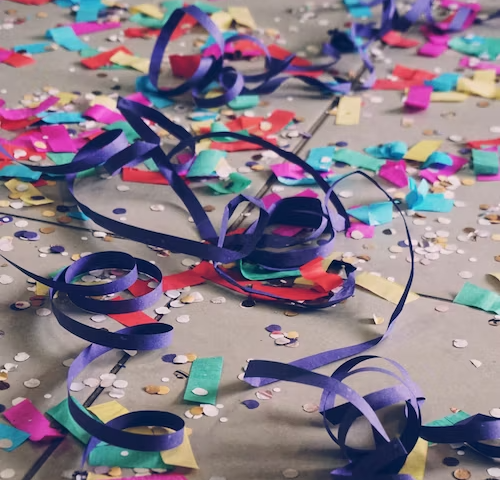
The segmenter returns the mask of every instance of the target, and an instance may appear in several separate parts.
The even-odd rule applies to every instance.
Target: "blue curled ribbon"
[[[318,302],[293,302],[283,297],[239,284],[221,268],[221,264],[245,259],[270,269],[297,268],[319,256],[332,252],[335,233],[349,227],[348,215],[333,189],[339,182],[352,175],[361,175],[383,192],[402,216],[407,237],[411,262],[409,277],[402,295],[392,314],[385,334],[363,343],[324,352],[297,360],[288,365],[272,362],[254,361],[249,364],[245,378],[251,386],[262,386],[281,379],[322,387],[325,392],[321,403],[325,422],[339,425],[338,437],[328,431],[350,461],[346,468],[333,471],[334,479],[353,475],[358,480],[372,478],[379,480],[393,479],[419,436],[439,443],[465,441],[485,455],[499,457],[498,448],[481,442],[500,437],[500,421],[478,415],[453,427],[421,427],[419,407],[423,398],[404,370],[394,362],[388,361],[399,370],[399,376],[382,369],[366,368],[352,369],[360,363],[374,357],[366,356],[352,358],[338,368],[331,378],[310,372],[320,367],[365,352],[387,338],[404,306],[414,275],[414,256],[409,229],[398,205],[376,181],[362,172],[352,172],[330,185],[309,165],[292,152],[285,151],[261,138],[230,132],[211,133],[194,137],[157,111],[120,97],[117,107],[141,138],[129,146],[121,130],[108,131],[90,141],[75,156],[71,163],[61,166],[29,166],[35,171],[65,175],[71,192],[82,211],[100,226],[132,240],[213,261],[217,273],[225,280],[246,293],[259,295],[309,309],[323,308],[337,304],[354,294],[354,267],[344,264],[346,279],[340,291]],[[176,155],[186,149],[194,153],[196,141],[227,136],[253,143],[270,150],[305,170],[325,193],[323,200],[300,197],[284,198],[267,210],[259,199],[241,194],[232,199],[224,209],[221,229],[218,235],[195,195],[177,172],[177,166],[173,161]],[[193,218],[203,243],[128,225],[100,214],[79,200],[74,185],[76,173],[98,165],[114,176],[125,166],[136,164],[151,157]],[[52,300],[58,291],[65,293],[74,304],[87,310],[102,313],[121,313],[142,310],[154,304],[160,296],[162,274],[156,266],[120,252],[106,252],[86,256],[65,269],[53,281],[40,277],[11,262],[24,273],[50,287]],[[103,425],[80,410],[69,395],[69,409],[75,421],[93,436],[84,454],[83,463],[99,440],[121,447],[144,451],[159,451],[174,448],[182,443],[184,422],[181,418],[167,412],[136,412],[125,415]],[[127,328],[114,333],[85,326],[71,319],[52,301],[53,311],[60,325],[70,332],[93,343],[76,358],[69,371],[68,386],[89,363],[112,348],[132,350],[150,350],[168,347],[173,327],[162,323]],[[343,386],[342,381],[349,376],[362,371],[382,372],[398,379],[404,385],[363,397]],[[362,413],[374,426],[377,449],[369,454],[345,446],[345,438],[352,422]],[[391,441],[373,411],[401,400],[405,401],[407,425],[402,435]],[[155,279],[160,285],[142,297],[114,302],[97,300],[88,297],[122,291],[134,283],[140,270]],[[242,202],[249,202],[259,209],[259,217],[242,234],[227,235],[229,221],[234,211]],[[127,270],[126,274],[107,284],[95,286],[81,286],[70,283],[79,275],[90,270],[119,267]],[[312,230],[306,240],[286,239],[266,233],[267,227],[284,219]],[[180,140],[167,154],[161,149],[159,138],[142,119],[152,120]],[[121,432],[123,428],[152,424],[168,427],[175,432],[167,435],[149,436]],[[336,394],[348,400],[347,406],[333,407]]]
[[[421,409],[424,399],[418,387],[411,379],[407,371],[395,361],[381,357],[366,355],[350,359],[338,367],[330,377],[290,365],[269,361],[253,360],[249,362],[245,374],[245,379],[266,376],[271,376],[277,379],[318,387],[323,390],[320,407],[325,427],[330,437],[340,448],[343,454],[348,460],[348,464],[331,472],[332,480],[411,480],[413,476],[399,473],[419,438],[435,443],[466,443],[481,454],[494,458],[500,458],[500,447],[483,442],[500,439],[500,420],[480,414],[472,416],[452,426],[446,427],[436,427],[422,426]],[[399,384],[362,396],[342,382],[348,378],[361,373],[380,373],[397,380]],[[362,416],[367,420],[372,428],[374,449],[361,449],[348,446],[346,440],[349,431],[355,420]],[[401,433],[391,439],[376,414],[377,410],[404,403],[403,416],[405,421]],[[358,366],[363,363],[375,359],[386,361],[398,371],[395,373],[387,368]],[[339,406],[335,406],[337,396],[343,398],[346,402]],[[331,429],[331,425],[338,427],[336,435]]]
[[[212,108],[224,105],[240,95],[248,95],[269,94],[278,89],[283,83],[292,78],[302,82],[325,93],[347,93],[350,89],[350,83],[338,78],[338,82],[324,82],[306,75],[301,75],[296,73],[328,69],[336,63],[340,57],[326,64],[309,66],[294,66],[290,64],[296,57],[293,53],[283,60],[279,60],[271,56],[265,44],[253,36],[237,34],[225,39],[219,29],[207,14],[194,5],[176,9],[162,28],[155,44],[151,57],[150,69],[147,78],[156,92],[168,98],[176,97],[190,91],[197,106],[203,108]],[[163,56],[173,33],[185,15],[190,15],[203,27],[214,40],[214,44],[218,50],[218,56],[202,57],[196,70],[190,78],[180,85],[172,88],[163,88],[159,84]],[[225,46],[239,40],[250,40],[264,52],[265,60],[265,71],[259,74],[244,75],[231,66],[224,65],[224,58]],[[222,89],[222,94],[212,98],[205,98],[205,92],[215,84]],[[247,84],[258,84],[250,88]],[[285,75],[293,72],[293,76]]]

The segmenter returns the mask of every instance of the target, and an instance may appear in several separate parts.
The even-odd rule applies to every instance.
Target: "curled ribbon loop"
[[[271,376],[277,379],[318,387],[323,390],[320,407],[326,429],[331,439],[338,445],[348,461],[348,465],[331,471],[333,480],[376,480],[389,479],[408,480],[414,477],[399,473],[420,438],[435,443],[466,443],[479,452],[494,458],[500,458],[500,447],[483,442],[500,440],[500,420],[482,415],[475,415],[449,427],[423,427],[420,409],[424,400],[417,385],[411,379],[407,371],[395,361],[375,356],[367,355],[353,358],[344,363],[334,371],[330,377],[293,366],[271,361],[253,360],[249,362],[245,374],[246,379]],[[386,375],[399,382],[396,386],[386,388],[361,396],[351,388],[344,384],[345,379],[361,373],[374,373]],[[361,449],[348,446],[346,441],[349,431],[355,420],[362,416],[372,428],[373,449]],[[378,410],[400,404],[404,405],[402,412],[405,421],[402,431],[394,438],[390,438],[376,414]],[[386,368],[358,366],[370,360],[384,360],[396,369],[396,373]],[[347,402],[335,407],[337,396],[342,398]],[[337,428],[336,435],[332,430],[332,426]]]
[[[286,81],[291,78],[297,79],[319,90],[323,93],[344,93],[350,90],[350,83],[343,81],[325,82],[307,75],[308,72],[326,70],[337,62],[338,58],[324,65],[310,66],[291,66],[292,61],[296,58],[293,54],[282,60],[277,59],[272,57],[268,49],[260,40],[248,35],[235,35],[225,39],[216,25],[207,14],[194,5],[176,9],[172,14],[161,30],[152,53],[148,79],[152,86],[159,93],[168,98],[175,97],[190,91],[197,106],[204,108],[211,108],[224,105],[241,95],[256,94],[267,94],[276,90]],[[212,46],[211,55],[202,57],[195,71],[188,80],[177,86],[170,88],[160,86],[160,76],[163,57],[172,35],[176,28],[181,22],[185,14],[194,18],[208,33],[214,42]],[[264,53],[264,72],[259,74],[245,75],[238,72],[235,68],[224,65],[224,54],[226,46],[239,40],[250,40]],[[215,84],[222,89],[223,93],[214,97],[206,97],[204,93]],[[258,84],[251,87],[246,84],[251,84]],[[280,73],[285,76],[277,77]]]

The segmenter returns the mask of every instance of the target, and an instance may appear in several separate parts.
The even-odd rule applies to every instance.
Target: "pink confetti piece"
[[[469,162],[467,159],[451,154],[447,154],[452,158],[453,164],[450,166],[446,166],[440,169],[424,169],[420,171],[420,176],[430,182],[431,184],[438,180],[438,176],[449,176],[453,175],[461,169],[465,165]]]
[[[125,120],[121,114],[114,112],[106,107],[102,105],[94,105],[86,110],[83,115],[101,123],[111,124],[116,122]]]
[[[73,30],[76,35],[81,35],[93,33],[110,29],[121,28],[121,22],[105,22],[101,23],[95,22],[81,22],[79,23],[74,23],[69,25]]]
[[[5,418],[16,428],[30,434],[30,440],[36,442],[44,440],[51,440],[64,437],[62,433],[52,428],[49,422],[34,406],[29,399],[26,399],[5,411],[4,414]]]
[[[433,88],[429,86],[413,86],[409,89],[405,104],[405,106],[412,109],[424,110],[427,109],[430,103],[430,99]]]
[[[43,126],[40,128],[42,137],[48,137],[46,141],[49,147],[50,151],[60,153],[62,152],[67,153],[77,153],[77,148],[69,134],[66,128],[62,125],[52,125],[50,126]]]
[[[60,98],[52,96],[41,102],[37,107],[31,108],[9,109],[3,108],[3,105],[5,105],[5,101],[0,99],[0,117],[4,118],[4,119],[13,121],[26,119],[46,110],[58,102]]]

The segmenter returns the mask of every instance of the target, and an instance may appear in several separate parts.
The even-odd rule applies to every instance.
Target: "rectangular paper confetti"
[[[114,400],[97,405],[93,405],[87,409],[94,414],[100,420],[104,423],[106,423],[116,418],[130,412],[125,407],[115,400]]]
[[[356,285],[368,290],[378,296],[385,299],[394,304],[398,304],[399,301],[404,291],[404,286],[367,272],[362,272],[356,276]],[[420,297],[413,292],[409,292],[405,304],[416,300]]]
[[[2,450],[9,452],[13,451],[25,442],[30,436],[30,434],[9,425],[4,424],[0,424],[0,439],[7,439],[11,441],[12,445],[7,448],[0,448]]]
[[[69,410],[68,400],[66,397],[62,402],[48,410],[47,414],[56,420],[61,425],[69,431],[73,436],[86,445],[90,439],[90,435],[81,427],[75,421]],[[86,413],[86,409],[75,399],[73,399],[80,409]]]
[[[51,29],[47,31],[47,37],[50,38],[59,45],[64,48],[70,51],[79,51],[88,48],[88,45],[77,37],[77,36],[72,28],[67,26],[65,27],[59,27]]]
[[[216,404],[216,400],[218,388],[222,372],[223,362],[223,357],[212,357],[210,358],[199,358],[194,361],[191,368],[184,396],[184,400],[198,403]],[[195,389],[203,389],[208,392],[205,396],[197,395],[192,391]]]
[[[473,168],[476,175],[496,175],[499,171],[499,162],[498,153],[493,151],[486,151],[484,150],[472,149]]]
[[[26,399],[5,411],[3,415],[13,426],[29,434],[30,434],[30,440],[35,442],[52,440],[57,438],[61,438],[65,435],[51,427],[49,422],[34,406],[29,399]]]
[[[429,156],[441,146],[442,142],[441,140],[422,140],[408,150],[403,159],[416,161],[421,162],[425,162]]]
[[[337,109],[336,121],[336,125],[343,125],[347,126],[354,125],[358,125],[360,120],[361,107],[362,101],[361,97],[351,96],[344,96],[340,98],[340,100]]]
[[[422,480],[424,479],[427,456],[429,443],[423,439],[419,438],[414,448],[410,453],[407,458],[405,463],[399,473],[401,475],[409,475],[415,480]]]
[[[427,109],[430,103],[431,96],[433,88],[429,86],[414,86],[409,89],[405,102],[405,106],[411,109],[419,110],[423,110]]]
[[[430,102],[463,102],[469,98],[469,94],[458,92],[452,91],[447,92],[431,92]]]
[[[352,166],[357,167],[364,168],[368,170],[377,171],[379,170],[381,166],[385,164],[385,160],[378,159],[346,148],[342,148],[335,151],[333,156],[334,160],[340,162],[348,164]]]
[[[500,314],[500,295],[489,290],[477,286],[468,282],[466,282],[453,301],[458,304],[464,305],[477,308],[487,312],[491,312],[496,314]]]

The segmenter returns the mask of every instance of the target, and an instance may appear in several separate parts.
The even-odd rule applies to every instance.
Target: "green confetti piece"
[[[500,295],[497,294],[491,291],[477,286],[468,282],[467,281],[453,301],[455,303],[480,309],[487,312],[492,312],[496,314],[500,314]]]
[[[218,388],[222,372],[223,361],[223,357],[212,357],[210,358],[198,358],[193,362],[189,376],[184,396],[184,400],[197,403],[202,403],[215,405]],[[197,395],[193,393],[193,389],[203,389],[209,393],[205,395]]]
[[[168,467],[162,460],[160,452],[148,452],[126,449],[106,444],[101,444],[92,450],[89,457],[89,464],[93,466],[116,466],[124,468],[157,468],[159,469]],[[121,453],[125,451],[129,454],[125,456]]]
[[[260,99],[258,95],[240,95],[228,103],[228,106],[234,110],[238,110],[252,108],[256,107],[260,103]]]
[[[202,1],[195,1],[194,4],[196,6],[201,10],[206,13],[214,13],[222,10],[222,8],[216,6]]]
[[[53,418],[66,429],[76,438],[85,445],[90,441],[90,435],[75,422],[69,410],[68,401],[66,397],[62,402],[48,410],[47,414]],[[74,401],[81,410],[91,416],[87,410],[75,399],[73,399]]]
[[[336,161],[348,164],[354,167],[365,168],[365,169],[377,172],[386,161],[369,156],[362,153],[351,150],[349,149],[344,148],[336,150],[333,154],[333,159]]]
[[[240,260],[240,269],[241,273],[246,279],[251,280],[263,280],[280,278],[291,277],[296,277],[301,275],[300,270],[294,270],[272,271],[266,269],[254,264],[246,263]]]
[[[473,168],[476,175],[497,175],[499,168],[499,160],[498,155],[496,152],[473,149],[472,152],[473,164]]]
[[[215,183],[207,183],[207,185],[211,190],[217,194],[236,194],[241,192],[247,188],[251,184],[251,180],[241,174],[236,172],[229,175],[228,179]]]
[[[103,127],[106,130],[121,129],[125,135],[130,144],[136,140],[140,138],[140,137],[137,133],[129,123],[125,121],[119,121]]]

